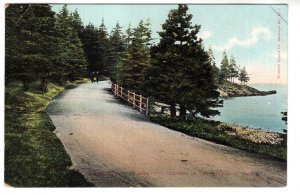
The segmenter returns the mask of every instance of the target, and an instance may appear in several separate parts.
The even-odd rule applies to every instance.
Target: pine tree
[[[216,66],[215,59],[212,48],[210,45],[208,51],[209,62],[212,67],[214,75],[215,81],[217,84],[219,81],[219,77],[220,71],[218,67]]]
[[[238,80],[240,80],[242,85],[245,85],[250,79],[250,77],[249,77],[245,67],[245,65],[240,72]]]
[[[231,56],[229,63],[229,77],[232,83],[233,81],[234,83],[234,78],[237,78],[239,75],[238,67],[235,60],[233,56]]]
[[[209,62],[211,65],[212,66],[216,66],[215,59],[212,48],[210,45],[208,51]]]
[[[102,17],[102,22],[100,26],[98,31],[99,49],[99,56],[100,60],[99,64],[100,68],[99,73],[102,75],[106,76],[110,76],[110,67],[108,67],[107,60],[108,53],[108,49],[109,43],[107,30],[104,23],[104,19]]]
[[[171,10],[165,23],[162,25],[163,31],[158,33],[161,38],[159,44],[153,47],[151,52],[152,58],[152,66],[148,72],[147,72],[145,85],[148,91],[148,94],[153,96],[159,101],[170,104],[171,117],[176,117],[176,104],[180,104],[180,116],[185,119],[187,110],[194,116],[199,113],[204,116],[208,117],[214,115],[219,114],[219,111],[211,109],[220,106],[217,89],[214,78],[213,69],[210,63],[208,54],[204,50],[201,39],[196,39],[200,29],[200,26],[191,24],[192,15],[187,13],[188,9],[187,5],[181,5],[178,5],[178,9]]]
[[[83,29],[81,41],[82,41],[85,55],[88,63],[88,68],[87,66],[88,73],[91,79],[95,76],[93,75],[100,71],[100,55],[99,57],[100,49],[100,45],[99,41],[98,30],[90,23]]]
[[[73,80],[77,79],[82,76],[83,76],[86,70],[86,64],[87,64],[83,49],[83,46],[79,38],[78,34],[78,30],[76,25],[78,18],[76,20],[73,15],[69,13],[68,8],[67,10],[67,5],[64,5],[62,9],[57,16],[57,24],[56,24],[59,34],[59,59],[56,64],[60,64],[59,70],[61,72],[59,80],[66,78],[66,79]]]
[[[127,36],[127,40],[128,44],[124,53],[121,66],[122,74],[121,79],[122,77],[122,85],[126,88],[137,92],[141,92],[141,88],[144,81],[144,76],[145,72],[150,66],[150,46],[151,36],[150,23],[148,20],[146,23],[141,20],[137,27],[132,30],[128,29],[127,31],[128,35]]]
[[[73,29],[76,29],[77,30],[78,36],[81,40],[82,36],[82,34],[84,27],[81,19],[77,10],[77,8],[72,14],[71,12],[72,21],[72,25]]]
[[[30,7],[29,5],[16,4],[12,4],[6,9],[5,16],[5,73],[5,78],[6,84],[13,80],[19,80],[23,82],[23,85],[26,91],[28,89],[29,79],[33,79],[30,73],[32,73],[26,65],[22,60],[22,56],[25,52],[23,48],[23,38],[22,40],[23,33],[20,33],[24,27],[21,26],[21,21],[23,16],[27,12]]]
[[[220,79],[225,81],[229,78],[230,74],[229,63],[228,58],[226,52],[226,50],[224,50],[223,54],[223,58],[221,62],[220,78]]]
[[[117,83],[118,83],[123,86],[124,86],[124,82],[126,74],[125,73],[123,70],[125,68],[125,64],[128,63],[130,63],[130,56],[129,49],[132,43],[133,35],[133,30],[131,26],[131,23],[129,23],[128,27],[124,36],[124,40],[125,42],[124,47],[124,51],[121,53],[120,60],[116,65],[116,75]]]
[[[46,4],[15,4],[8,7],[6,12],[7,20],[10,24],[7,23],[7,32],[6,36],[7,46],[6,54],[7,64],[6,63],[8,77],[17,79],[22,81],[25,89],[28,89],[29,82],[38,79],[41,81],[41,88],[42,92],[47,92],[47,83],[52,77],[55,72],[54,62],[57,55],[57,49],[56,45],[57,41],[57,33],[55,27],[55,13],[51,9],[50,5]]]
[[[70,43],[71,50],[70,61],[72,65],[71,69],[69,70],[68,79],[73,80],[78,79],[81,77],[85,76],[87,71],[87,62],[85,54],[84,55],[83,45],[80,38],[80,32],[82,32],[81,20],[75,10],[75,13],[70,15],[71,28],[71,32]],[[72,24],[77,24],[75,25]]]
[[[109,72],[111,73],[110,76],[112,81],[118,83],[120,83],[120,61],[122,56],[125,49],[125,43],[124,36],[121,30],[119,23],[117,23],[114,29],[113,29],[109,38],[109,43],[108,60]]]

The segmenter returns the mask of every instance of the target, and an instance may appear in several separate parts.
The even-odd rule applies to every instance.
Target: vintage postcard
[[[6,186],[15,187],[285,187],[287,183],[287,151],[288,119],[287,89],[288,43],[288,4],[197,4],[193,3],[145,4],[107,4],[7,3],[5,7],[5,140],[4,181]]]

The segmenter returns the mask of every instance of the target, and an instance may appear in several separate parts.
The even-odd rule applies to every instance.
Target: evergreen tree
[[[86,64],[87,64],[84,53],[82,44],[79,38],[78,34],[78,30],[76,25],[78,18],[75,19],[73,15],[69,14],[69,12],[65,4],[62,9],[57,16],[57,27],[59,34],[59,59],[56,64],[60,64],[59,69],[61,73],[61,79],[66,78],[70,80],[74,80],[79,78],[79,77],[83,76],[86,70]],[[79,16],[74,16],[77,17]]]
[[[121,85],[125,84],[124,83],[125,77],[126,76],[123,70],[125,66],[126,63],[130,63],[128,62],[130,58],[129,47],[131,46],[133,37],[133,30],[131,27],[131,23],[130,23],[127,28],[126,33],[124,36],[124,40],[125,42],[124,47],[124,51],[121,53],[120,60],[116,65],[116,67],[115,67],[117,83],[118,83]]]
[[[228,58],[226,52],[226,50],[224,50],[223,54],[223,58],[221,62],[220,78],[221,80],[225,80],[225,81],[229,78],[230,74],[229,63]]]
[[[214,115],[219,114],[219,111],[211,109],[220,106],[220,102],[218,98],[219,94],[215,83],[212,65],[210,63],[208,54],[204,50],[202,46],[202,40],[196,38],[201,26],[191,24],[192,15],[187,13],[188,9],[187,5],[178,5],[178,9],[171,10],[165,23],[162,25],[163,31],[158,33],[161,38],[159,44],[153,47],[151,52],[152,58],[152,66],[147,73],[146,78],[147,80],[145,84],[148,94],[165,103],[170,104],[171,117],[176,116],[176,104],[180,104],[180,116],[185,119],[187,110],[193,115],[200,114],[207,117]]]
[[[240,80],[242,85],[245,85],[250,79],[246,70],[245,65],[240,72],[238,80]]]
[[[38,79],[41,81],[41,88],[42,92],[47,91],[47,81],[52,78],[55,68],[54,64],[57,54],[56,44],[57,42],[57,33],[55,29],[55,13],[51,9],[50,5],[46,4],[15,4],[9,6],[6,11],[6,52],[6,65],[7,75],[9,79],[13,78],[22,81],[25,89],[28,89],[29,82]]]
[[[23,86],[27,91],[29,79],[33,79],[31,75],[32,71],[28,71],[29,69],[23,61],[21,56],[25,52],[23,48],[23,38],[22,40],[23,33],[21,33],[23,27],[21,25],[22,16],[27,12],[30,7],[29,5],[16,4],[12,4],[6,9],[5,16],[5,73],[5,78],[6,84],[13,80],[19,80],[23,82]]]
[[[151,36],[150,23],[148,20],[146,23],[141,20],[137,27],[132,30],[128,29],[127,31],[128,35],[127,36],[127,40],[128,44],[124,53],[121,65],[122,74],[121,77],[124,88],[132,90],[137,92],[141,92],[141,88],[144,81],[144,76],[145,72],[150,66],[150,46]]]
[[[108,50],[109,43],[107,30],[104,23],[104,19],[102,17],[102,22],[99,28],[98,34],[99,46],[99,54],[98,54],[100,59],[99,64],[100,68],[99,73],[106,76],[110,76],[110,67],[109,67],[107,62]]]
[[[99,53],[100,53],[100,46],[98,33],[96,28],[90,23],[83,29],[81,41],[82,41],[85,55],[88,63],[88,67],[87,68],[90,78],[93,78],[93,73],[99,72],[100,70],[100,61],[101,61]]]
[[[74,30],[75,28],[78,34],[78,36],[80,39],[81,41],[82,35],[82,34],[84,27],[81,19],[77,10],[77,8],[72,14],[71,12],[72,22],[72,26]]]
[[[109,38],[109,45],[108,58],[108,62],[107,62],[110,69],[109,70],[112,82],[120,83],[120,61],[122,56],[125,49],[125,43],[124,36],[122,33],[119,23],[117,23],[114,29],[113,29]]]
[[[208,54],[209,59],[208,59],[210,64],[212,65],[210,66],[216,66],[215,59],[211,45],[210,47],[209,45]]]
[[[220,71],[218,67],[216,66],[215,59],[212,48],[210,45],[208,51],[209,62],[212,67],[214,75],[215,81],[217,84],[219,81],[219,77]]]
[[[233,81],[234,83],[234,78],[237,78],[239,75],[238,67],[233,56],[231,56],[229,64],[229,77],[232,83]]]

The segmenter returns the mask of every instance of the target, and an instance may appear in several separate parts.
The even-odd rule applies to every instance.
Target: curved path
[[[127,106],[122,104],[108,91],[110,86],[107,80],[97,83],[80,84],[77,88],[66,90],[55,99],[47,108],[47,112],[57,128],[55,132],[64,145],[73,162],[72,168],[78,170],[91,182],[96,186],[286,186],[286,163],[268,159],[261,156],[196,138],[191,137],[150,122],[146,117]]]

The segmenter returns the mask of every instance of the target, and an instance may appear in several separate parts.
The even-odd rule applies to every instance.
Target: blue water
[[[222,113],[218,116],[213,117],[214,120],[218,120],[226,123],[235,124],[246,126],[254,128],[260,128],[264,130],[269,130],[278,132],[282,132],[283,129],[287,129],[287,126],[284,121],[281,120],[282,116],[281,112],[287,111],[287,85],[281,84],[250,84],[248,85],[257,89],[266,91],[271,90],[276,90],[277,94],[265,96],[241,97],[230,98],[224,100],[224,107],[217,109]]]

